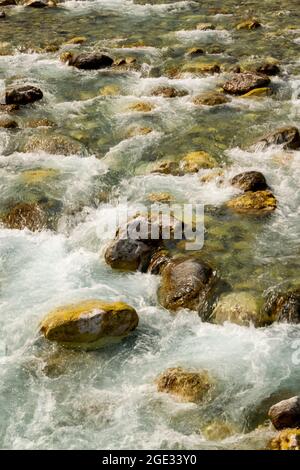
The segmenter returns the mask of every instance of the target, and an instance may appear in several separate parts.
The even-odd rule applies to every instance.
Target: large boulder
[[[42,99],[43,97],[43,92],[38,88],[34,86],[30,85],[21,86],[9,89],[6,91],[5,100],[6,105],[24,105],[28,104],[33,103]]]
[[[300,136],[299,131],[296,127],[292,126],[287,126],[285,127],[279,128],[272,132],[265,135],[258,140],[258,141],[250,148],[254,150],[259,149],[264,149],[270,146],[275,145],[280,145],[285,149],[289,149],[294,150],[300,148]]]
[[[256,88],[260,88],[265,87],[269,85],[270,81],[269,77],[266,75],[254,73],[246,72],[248,73],[242,73],[234,74],[232,78],[223,85],[224,91],[230,94],[238,95],[242,95],[247,93]]]
[[[300,288],[297,289],[288,291],[289,292],[273,292],[268,295],[264,307],[264,314],[270,322],[279,322],[300,323]]]
[[[226,321],[240,325],[247,325],[253,324],[258,327],[260,323],[260,308],[256,299],[249,292],[236,292],[222,295],[213,311],[213,316],[214,322],[222,324]]]
[[[264,176],[261,172],[255,171],[248,171],[239,174],[233,177],[231,181],[232,185],[244,191],[262,191],[268,189],[268,184],[267,186],[266,180]]]
[[[216,274],[211,267],[196,259],[190,258],[177,258],[168,263],[163,270],[162,275],[161,284],[158,291],[159,301],[164,307],[170,310],[175,311],[181,308],[186,308],[199,312],[200,316],[205,317],[208,310],[207,306],[210,302],[213,296],[216,282]]]
[[[79,69],[91,70],[95,70],[110,67],[113,65],[114,61],[112,58],[104,54],[95,52],[89,53],[74,54],[70,52],[66,52],[61,55],[61,60],[68,63],[68,65],[73,66]]]
[[[272,212],[276,209],[277,205],[276,199],[272,192],[268,190],[258,191],[254,192],[252,191],[248,191],[244,194],[240,196],[236,197],[232,199],[227,202],[227,207],[236,212],[243,213],[263,214]]]
[[[61,344],[66,347],[78,349],[96,349],[118,341],[126,336],[137,327],[139,319],[135,309],[123,302],[108,302],[100,300],[87,300],[77,304],[73,304],[61,307],[49,313],[41,322],[40,329],[43,334],[47,339]]]
[[[182,401],[200,403],[208,399],[215,383],[206,370],[198,371],[191,371],[183,369],[180,366],[175,368],[170,368],[163,372],[156,380],[157,389],[159,392],[168,393],[175,396]]]
[[[269,449],[272,450],[290,450],[295,451],[300,450],[300,429],[284,429],[274,438],[271,441],[269,445]]]
[[[295,396],[286,400],[283,400],[276,404],[272,406],[269,410],[268,415],[272,423],[277,430],[288,428],[300,428],[300,396]]]

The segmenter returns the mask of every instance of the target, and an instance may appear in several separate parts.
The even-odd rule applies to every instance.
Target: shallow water
[[[147,274],[115,272],[103,260],[105,241],[99,237],[99,228],[113,213],[120,199],[127,197],[131,206],[146,202],[148,193],[169,191],[177,202],[201,203],[218,209],[237,192],[229,183],[231,177],[244,170],[255,169],[263,172],[278,201],[278,208],[274,214],[265,218],[243,217],[216,210],[208,214],[203,258],[209,261],[234,290],[247,290],[261,298],[270,290],[300,285],[299,256],[300,152],[272,148],[262,152],[246,152],[245,146],[267,131],[283,125],[300,125],[300,16],[298,0],[237,2],[232,0],[204,2],[192,1],[172,1],[88,0],[62,2],[57,9],[41,10],[6,7],[7,19],[0,23],[0,79],[7,85],[29,83],[39,86],[44,92],[44,99],[33,106],[25,107],[12,116],[20,123],[17,130],[0,129],[0,214],[13,202],[49,200],[53,202],[56,221],[55,229],[38,232],[10,230],[0,226],[0,448],[140,448],[157,449],[264,448],[272,432],[268,426],[257,428],[265,419],[262,402],[270,397],[291,396],[300,392],[299,366],[295,361],[295,341],[299,336],[299,326],[284,324],[258,329],[228,324],[220,326],[202,322],[195,313],[183,311],[174,316],[159,306],[156,293],[159,278]],[[126,341],[102,351],[83,353],[66,351],[44,342],[38,335],[38,324],[45,313],[58,305],[88,298],[121,299],[136,307],[141,325]],[[271,56],[280,61],[282,75],[272,78],[273,96],[256,100],[233,98],[228,106],[214,108],[194,107],[191,98],[200,92],[216,88],[224,82],[228,73],[202,77],[189,73],[179,78],[170,78],[170,71],[188,61],[185,51],[195,45],[207,50],[216,45],[224,52],[200,56],[199,61],[218,63],[226,67]],[[217,389],[212,400],[200,406],[178,402],[155,391],[154,379],[162,370],[173,366],[208,369],[216,379]],[[167,176],[148,174],[153,161],[169,158],[179,159],[188,152],[200,149],[210,152],[224,169],[224,183],[201,183],[199,175]],[[130,56],[138,59],[134,68],[108,71],[79,71],[60,62],[59,55],[64,50],[105,50],[115,58]],[[76,148],[75,155],[51,155],[45,152],[24,151],[31,136],[67,136]],[[207,440],[203,433],[207,425],[216,420],[230,423],[234,430],[233,437],[217,442]],[[187,96],[171,99],[150,96],[152,89],[167,83],[189,91]],[[33,51],[48,44],[60,45],[74,36],[86,36],[87,42],[80,46],[64,46],[59,52],[39,53]],[[235,31],[234,25],[255,13],[264,27],[253,32]],[[29,184],[24,175],[25,170],[54,169],[54,178]],[[147,114],[128,111],[128,107],[140,100],[153,104],[155,109]],[[54,128],[28,128],[28,120],[46,118],[56,123]],[[127,137],[133,127],[151,127],[154,131],[146,135]],[[214,31],[199,31],[194,28],[200,22],[212,22],[220,28]],[[117,96],[101,96],[100,90],[109,85],[119,86]]]

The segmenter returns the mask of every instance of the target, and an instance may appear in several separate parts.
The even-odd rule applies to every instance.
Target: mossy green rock
[[[47,339],[61,344],[66,347],[78,349],[96,349],[117,341],[126,336],[137,327],[139,319],[135,309],[123,302],[108,302],[100,300],[87,300],[76,304],[67,305],[56,309],[48,314],[41,323],[40,330]]]

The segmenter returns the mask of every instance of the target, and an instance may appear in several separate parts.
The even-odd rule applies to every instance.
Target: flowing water
[[[6,8],[7,18],[0,21],[0,85],[31,83],[43,89],[44,99],[32,106],[24,107],[14,115],[20,127],[15,130],[0,129],[0,214],[13,202],[48,201],[54,213],[55,228],[37,232],[0,228],[0,447],[5,448],[82,448],[215,449],[264,448],[273,431],[264,424],[263,402],[271,398],[298,394],[300,388],[299,367],[294,348],[300,331],[299,326],[284,323],[258,329],[226,323],[222,326],[202,322],[196,313],[184,310],[173,316],[159,305],[156,294],[159,278],[148,274],[114,272],[103,260],[105,241],[99,238],[98,228],[115,212],[119,199],[127,197],[132,207],[141,202],[146,203],[148,193],[168,191],[179,202],[201,203],[217,209],[238,192],[229,184],[230,177],[242,171],[253,169],[263,172],[278,201],[278,208],[273,215],[261,218],[225,214],[215,209],[208,214],[203,255],[221,274],[234,290],[246,290],[261,298],[271,289],[293,287],[300,284],[299,257],[300,151],[285,152],[274,148],[254,153],[244,150],[248,144],[266,132],[282,125],[300,126],[300,19],[299,0],[236,1],[104,0],[73,1],[45,10],[18,7]],[[89,298],[120,299],[135,307],[140,317],[140,326],[127,340],[106,349],[88,353],[67,351],[45,342],[38,334],[38,323],[49,310],[62,304]],[[234,97],[228,106],[211,108],[193,106],[192,97],[203,91],[215,89],[223,83],[231,66],[255,61],[272,56],[280,62],[282,74],[272,78],[273,96],[249,100]],[[182,403],[156,391],[154,380],[159,373],[171,366],[206,369],[216,378],[217,390],[212,400],[202,405]],[[204,184],[197,175],[174,176],[149,174],[153,162],[169,158],[179,159],[187,153],[199,149],[210,152],[224,169],[224,184],[214,181]],[[135,57],[134,67],[100,71],[82,71],[66,65],[58,59],[64,49],[78,51],[104,50],[115,58]],[[221,74],[198,76],[188,73],[174,79],[172,71],[190,61],[184,53],[194,45],[209,51],[200,61],[217,63],[223,67]],[[29,145],[36,136],[51,140],[56,136],[67,138],[72,151],[58,155],[33,150]],[[233,435],[220,441],[209,440],[203,431],[213,421],[230,423]],[[150,95],[158,85],[175,85],[187,91],[189,95],[171,99]],[[237,22],[254,15],[259,19],[264,28],[249,32],[235,30]],[[85,36],[87,40],[83,45],[62,46],[60,51],[40,53],[39,49],[53,44],[58,46],[76,36]],[[146,113],[130,111],[129,106],[142,100],[153,105],[153,111]],[[50,178],[31,180],[26,170],[50,169]],[[33,119],[49,119],[55,127],[30,128],[27,123]],[[213,31],[198,31],[195,26],[200,22],[211,22],[219,27]],[[129,136],[134,127],[150,127],[154,131],[145,135]],[[105,96],[100,90],[114,85],[116,94]]]

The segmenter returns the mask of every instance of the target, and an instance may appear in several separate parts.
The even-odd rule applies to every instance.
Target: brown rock
[[[266,63],[261,65],[256,68],[256,72],[262,74],[270,76],[278,75],[280,73],[280,69],[279,66],[273,63]]]
[[[18,126],[17,122],[9,118],[1,118],[0,116],[0,128],[13,129],[17,128]]]
[[[237,25],[236,28],[238,30],[244,29],[249,30],[253,30],[261,27],[261,25],[257,20],[253,19],[248,19]]]
[[[266,317],[270,323],[275,322],[279,322],[300,323],[300,288],[283,293],[274,292],[269,295],[266,300],[264,308],[264,313]]]
[[[100,53],[92,52],[94,53],[89,53],[73,54],[69,52],[61,54],[61,60],[68,63],[68,65],[73,66],[79,69],[90,70],[94,70],[106,68],[112,66],[114,62],[112,58],[106,55]]]
[[[267,186],[266,180],[263,174],[259,172],[255,171],[247,171],[249,172],[244,172],[233,177],[231,181],[232,185],[239,188],[246,192],[247,191],[259,191],[268,189],[268,184]]]
[[[170,98],[186,96],[188,93],[187,91],[183,90],[179,90],[173,87],[167,86],[160,86],[152,91],[151,95],[154,96],[162,96],[166,98]]]
[[[256,88],[260,88],[265,87],[269,85],[270,81],[269,77],[265,75],[247,72],[248,73],[242,73],[234,74],[232,78],[223,85],[224,91],[231,94],[242,95],[247,93],[252,90]]]
[[[34,86],[29,85],[22,86],[6,90],[6,105],[25,105],[42,99],[43,95],[42,91],[38,88]]]
[[[214,385],[214,383],[207,371],[190,371],[178,367],[174,368],[169,368],[156,379],[157,389],[159,392],[168,393],[177,397],[182,401],[200,403],[209,398]]]
[[[296,428],[300,427],[300,396],[295,396],[289,399],[284,400],[272,406],[269,410],[268,415],[272,422],[275,428],[279,430],[286,428]]]
[[[211,30],[215,30],[216,26],[211,23],[200,23],[197,25],[197,29],[200,30],[204,31]]]
[[[248,191],[243,195],[235,198],[227,202],[227,207],[237,212],[246,213],[253,213],[255,214],[272,212],[276,209],[277,205],[276,199],[272,193],[272,192],[268,190],[262,191],[255,191],[257,192]]]
[[[8,228],[21,230],[27,228],[32,231],[39,231],[45,228],[47,224],[47,221],[45,213],[39,205],[35,203],[18,203],[3,217],[1,219],[2,223]]]
[[[215,92],[207,92],[196,96],[193,100],[193,103],[197,105],[201,105],[212,106],[222,105],[227,103],[230,101],[223,93]]]
[[[280,128],[264,136],[257,141],[257,143],[250,148],[254,150],[259,149],[264,149],[272,145],[282,145],[284,149],[288,149],[295,150],[300,148],[300,136],[299,131],[296,127],[290,126]]]

